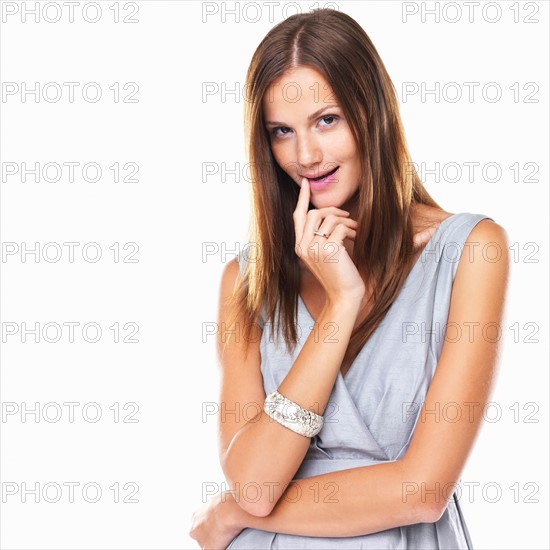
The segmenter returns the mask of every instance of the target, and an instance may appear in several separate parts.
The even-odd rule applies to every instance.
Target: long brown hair
[[[244,315],[243,336],[247,343],[258,335],[252,335],[263,305],[273,338],[275,327],[282,328],[287,350],[294,349],[297,341],[296,315],[300,282],[300,266],[295,250],[295,233],[292,215],[298,199],[299,187],[274,159],[265,125],[262,106],[264,95],[272,82],[288,70],[302,65],[312,67],[322,74],[330,85],[345,116],[358,148],[362,177],[355,198],[358,202],[358,224],[352,258],[360,274],[372,282],[371,312],[352,333],[344,360],[354,359],[386,314],[406,279],[413,245],[413,229],[409,213],[413,202],[440,208],[425,189],[411,161],[400,117],[397,95],[393,84],[376,49],[362,27],[347,14],[331,9],[318,9],[309,13],[293,15],[277,25],[264,37],[253,55],[246,77],[245,128],[247,153],[250,166],[252,209],[249,231],[249,258],[242,278],[238,279],[232,298],[237,317]]]

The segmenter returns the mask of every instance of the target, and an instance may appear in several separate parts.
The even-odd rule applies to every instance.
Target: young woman
[[[505,230],[486,215],[465,212],[453,214],[441,209],[424,188],[411,163],[401,122],[395,90],[375,47],[353,18],[332,9],[292,16],[272,29],[257,48],[247,74],[247,145],[252,174],[253,219],[251,225],[251,247],[225,268],[221,282],[218,349],[222,374],[219,458],[230,488],[194,513],[191,534],[203,548],[257,549],[280,548],[341,549],[473,548],[455,490],[479,429],[483,408],[492,392],[508,274],[507,237]]]

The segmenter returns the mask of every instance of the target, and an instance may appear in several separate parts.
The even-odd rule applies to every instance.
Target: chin
[[[331,207],[336,207],[341,209],[345,209],[344,206],[350,201],[350,197],[340,196],[335,193],[330,194],[326,194],[317,196],[313,196],[310,198],[310,202],[315,205],[316,208]]]
[[[314,205],[318,209],[328,207],[334,207],[341,208],[344,203],[341,199],[336,199],[327,196],[327,197],[310,197],[310,203]]]

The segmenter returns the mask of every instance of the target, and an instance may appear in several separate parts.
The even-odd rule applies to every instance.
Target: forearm
[[[284,396],[306,408],[322,415],[325,410],[348,346],[359,308],[359,304],[350,300],[333,304],[327,304],[323,309],[296,360],[280,385],[279,390]]]
[[[263,492],[260,496],[266,507],[244,505],[244,509],[263,508],[264,513],[269,513],[298,469],[309,447],[311,440],[279,424],[262,411],[236,433],[222,458],[222,466],[228,482],[237,493],[249,484],[253,484]],[[340,304],[326,305],[287,375],[278,388],[281,394],[305,408],[320,414],[325,410],[349,341],[358,310],[356,304]]]
[[[407,496],[403,488],[408,479],[401,461],[395,461],[334,472],[293,481],[270,514],[264,518],[238,512],[234,518],[239,528],[247,527],[274,532],[305,536],[332,537],[347,537],[364,535],[392,528],[426,521],[427,514],[420,504],[420,498]]]

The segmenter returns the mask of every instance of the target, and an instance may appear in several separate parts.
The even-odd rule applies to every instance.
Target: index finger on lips
[[[294,212],[294,219],[296,238],[296,244],[300,243],[302,239],[304,228],[306,221],[310,196],[309,181],[304,177],[302,181],[298,199],[296,208]]]

